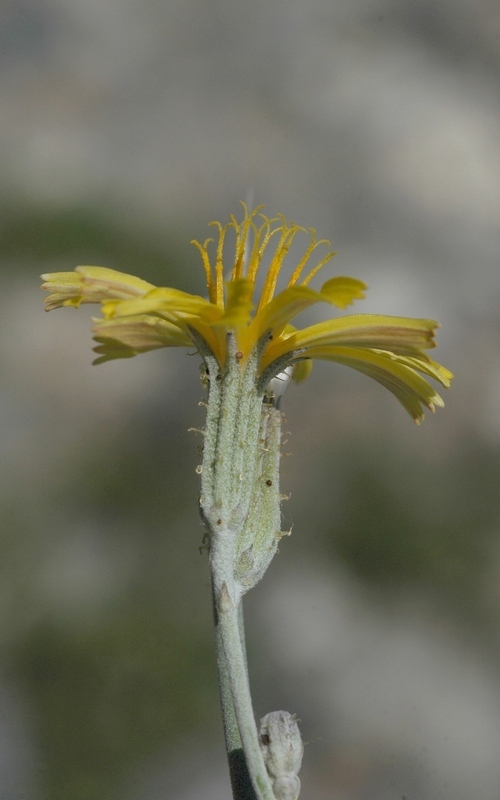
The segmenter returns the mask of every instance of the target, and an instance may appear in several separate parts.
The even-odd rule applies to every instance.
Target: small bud
[[[303,746],[300,733],[295,716],[285,711],[276,711],[268,714],[261,719],[260,736],[260,745],[267,771],[271,779],[276,800],[298,800],[301,786],[298,775],[301,765],[303,753]]]

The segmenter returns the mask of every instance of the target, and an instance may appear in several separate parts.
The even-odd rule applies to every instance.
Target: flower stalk
[[[227,668],[226,659],[215,602],[213,606],[216,656],[224,733],[231,786],[234,800],[257,800],[248,768],[242,743],[232,697],[232,690]],[[244,633],[243,608],[243,601],[240,601],[238,619],[241,649],[246,665],[246,655]]]
[[[200,512],[209,536],[209,558],[212,580],[222,703],[228,755],[238,749],[238,734],[242,744],[247,768],[256,797],[260,800],[274,800],[274,795],[260,746],[252,705],[243,639],[241,602],[243,594],[260,580],[275,552],[280,536],[279,458],[280,448],[280,412],[264,401],[264,392],[257,389],[257,381],[260,347],[243,363],[233,333],[228,333],[226,364],[222,370],[212,362],[208,365],[208,402],[201,479]]]
[[[314,358],[343,364],[368,375],[391,392],[417,424],[424,418],[424,409],[445,405],[427,377],[448,388],[453,374],[428,356],[426,351],[435,347],[437,321],[370,314],[355,314],[331,318],[298,330],[291,321],[317,303],[342,310],[363,297],[366,285],[358,279],[342,276],[331,277],[317,290],[309,285],[335,254],[329,251],[310,266],[318,247],[330,243],[279,215],[272,220],[262,214],[262,205],[250,212],[245,205],[241,223],[232,216],[227,224],[213,223],[219,233],[214,258],[209,254],[211,239],[195,244],[201,255],[208,298],[167,287],[157,287],[139,278],[103,267],[79,266],[72,272],[48,273],[43,277],[47,310],[86,303],[100,303],[102,316],[94,321],[96,364],[161,348],[195,346],[204,364],[203,379],[208,393],[202,464],[196,470],[201,474],[200,513],[207,532],[209,559],[212,580],[217,659],[226,741],[234,800],[297,800],[301,786],[298,776],[303,750],[295,718],[287,712],[272,712],[263,718],[259,736],[253,714],[244,643],[242,597],[262,578],[277,550],[281,534],[279,471],[281,436],[280,397],[291,379],[298,383],[309,376]],[[310,239],[283,289],[278,289],[286,256],[295,237],[305,233]],[[230,271],[225,265],[228,233],[236,238]],[[266,268],[263,255],[271,255]]]

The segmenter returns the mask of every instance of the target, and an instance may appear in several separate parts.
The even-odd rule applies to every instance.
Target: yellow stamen
[[[292,286],[296,284],[300,277],[305,266],[314,250],[322,244],[326,244],[329,248],[331,244],[328,240],[322,239],[316,242],[316,232],[314,228],[308,228],[311,237],[311,241],[302,259],[294,271],[289,281],[288,286]],[[302,282],[301,285],[306,286],[319,271],[336,253],[334,252],[329,252],[308,274]]]
[[[202,259],[203,267],[205,272],[207,288],[209,293],[209,301],[216,304],[216,294],[213,280],[212,271],[207,249],[209,243],[210,243],[214,240],[209,238],[201,245],[197,240],[191,240],[191,242],[200,252]]]
[[[260,216],[265,220],[264,224],[256,230],[256,238],[252,254],[252,258],[249,265],[248,274],[249,279],[255,281],[257,276],[260,264],[262,260],[263,254],[272,236],[281,231],[281,226],[271,230],[271,224],[278,221],[277,218],[269,219],[261,214]],[[261,243],[260,241],[261,237],[264,229],[266,232]]]
[[[246,215],[240,224],[232,214],[229,222],[224,227],[220,222],[214,221],[209,224],[216,226],[219,234],[216,248],[215,263],[212,268],[207,246],[214,240],[208,239],[202,244],[193,240],[202,257],[210,301],[220,308],[226,308],[224,284],[224,252],[228,228],[233,228],[235,232],[235,253],[229,281],[233,282],[245,278],[255,285],[264,254],[272,238],[277,235],[280,236],[266,274],[257,309],[257,313],[273,299],[283,263],[296,234],[307,230],[293,223],[288,224],[283,214],[271,219],[261,213],[262,204],[250,212],[246,204],[242,203]],[[336,253],[330,252],[300,281],[305,267],[316,248],[323,244],[330,246],[330,242],[325,239],[317,241],[314,228],[308,229],[311,239],[302,258],[289,279],[287,286],[291,287],[299,283],[305,287],[319,271]],[[255,220],[258,215],[263,221],[259,226]],[[249,240],[251,234],[253,238],[251,246]]]
[[[252,229],[256,234],[256,227],[253,219],[264,206],[260,205],[249,214],[247,204],[242,203],[245,213],[245,218],[241,224],[237,222],[236,218],[232,215],[230,216],[232,228],[234,227],[236,234],[235,261],[231,275],[231,280],[236,280],[244,276],[245,259],[249,230]]]
[[[314,276],[319,272],[321,268],[333,258],[336,254],[336,252],[329,252],[309,273],[303,281],[301,285],[307,285]],[[320,244],[324,243],[331,244],[326,240],[320,240],[316,246]]]
[[[289,228],[286,221],[282,215],[278,215],[282,222],[282,226],[274,230],[281,231],[281,237],[268,269],[258,308],[258,311],[272,300],[281,268],[285,257],[295,236],[298,231],[303,231],[304,229],[292,223]]]
[[[216,303],[219,307],[224,308],[224,276],[223,253],[225,237],[227,231],[228,225],[222,226],[219,222],[215,221],[210,223],[210,225],[215,225],[219,231],[219,239],[217,247],[215,270],[216,282]]]
[[[309,259],[312,253],[318,244],[325,242],[327,240],[320,240],[320,242],[316,243],[316,231],[312,228],[310,228],[309,231],[311,235],[311,241],[302,259],[294,271],[289,281],[288,286],[292,286],[295,285],[299,278],[305,265]]]

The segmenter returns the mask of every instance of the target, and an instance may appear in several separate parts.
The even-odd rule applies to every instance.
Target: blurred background
[[[497,800],[500,796],[500,327],[498,309],[500,298],[500,7],[497,0],[257,0],[245,3],[229,0],[3,0],[0,9],[0,200],[1,366],[0,797],[4,800],[221,800],[230,797],[217,695],[207,561],[198,551],[203,532],[197,516],[199,438],[187,429],[204,425],[197,356],[164,350],[92,368],[89,307],[44,315],[38,275],[84,264],[104,265],[189,291],[205,292],[199,256],[188,241],[208,237],[207,222],[240,213],[239,200],[265,204],[270,217],[279,212],[329,239],[339,254],[324,275],[353,274],[371,287],[359,311],[437,318],[442,324],[436,358],[457,374],[444,408],[417,428],[392,396],[375,383],[340,366],[319,364],[306,384],[288,389],[284,404],[289,434],[283,461],[284,529],[294,528],[265,577],[245,603],[256,714],[280,708],[299,714],[306,746],[302,780],[307,800]]]

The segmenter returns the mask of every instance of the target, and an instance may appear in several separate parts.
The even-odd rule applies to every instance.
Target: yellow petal
[[[94,334],[102,339],[107,337],[117,339],[131,347],[136,351],[155,343],[160,347],[173,347],[190,345],[191,341],[188,336],[176,326],[158,317],[150,317],[145,314],[137,317],[123,317],[116,319],[97,320],[92,330]]]
[[[226,297],[224,313],[214,325],[222,325],[227,327],[247,325],[253,308],[252,299],[254,288],[254,282],[247,279],[236,279],[225,284],[226,290]]]
[[[305,380],[310,374],[312,370],[313,366],[313,361],[310,359],[304,359],[295,363],[293,367],[292,379],[295,383],[299,383]]]
[[[44,299],[45,309],[48,311],[67,305],[70,300],[79,298],[81,294],[81,289],[82,281],[81,277],[74,272],[60,272],[56,273],[48,273],[40,276],[44,282],[41,288],[52,293]]]
[[[110,269],[101,267],[80,266],[73,272],[48,273],[41,276],[45,282],[41,288],[52,293],[45,300],[46,309],[50,310],[63,306],[78,306],[82,303],[97,303],[112,299],[125,299],[142,296],[152,289],[153,285],[134,276]]]
[[[195,317],[191,317],[178,323],[187,331],[191,329],[201,336],[210,350],[216,358],[220,366],[223,367],[226,359],[226,330],[213,325],[209,325],[204,323],[199,319]]]
[[[286,338],[279,338],[268,345],[264,354],[263,368],[286,353],[318,346],[341,345],[356,347],[367,347],[383,350],[389,350],[397,354],[412,356],[420,356],[422,350],[435,347],[434,332],[440,325],[432,320],[362,314],[333,319],[300,330]]]
[[[259,311],[250,327],[249,341],[252,346],[267,331],[271,331],[276,340],[282,333],[287,324],[300,313],[316,303],[321,302],[327,302],[343,309],[353,301],[364,297],[363,291],[367,286],[356,279],[338,277],[326,282],[319,292],[303,285],[293,285],[283,290],[269,303]]]
[[[318,292],[303,286],[292,286],[282,291],[256,315],[250,326],[249,335],[252,344],[256,342],[268,331],[272,331],[275,336],[279,335],[290,320],[312,305],[324,299]]]
[[[132,357],[140,353],[160,348],[172,346],[184,346],[191,343],[188,337],[184,336],[180,330],[157,318],[144,316],[110,321],[106,320],[98,321],[93,330],[95,341],[100,343],[93,351],[101,355],[92,363],[96,365],[111,360],[128,357]]]
[[[365,348],[343,347],[313,347],[307,352],[310,357],[337,362],[351,367],[367,375],[383,385],[393,393],[417,423],[424,418],[423,405],[434,411],[434,405],[444,406],[443,400],[430,384],[411,367],[394,359],[391,353],[386,353]]]
[[[321,288],[321,293],[326,295],[331,303],[340,308],[344,309],[356,300],[365,298],[364,290],[368,288],[364,282],[353,278],[342,276],[337,276],[327,281]]]
[[[425,374],[440,382],[445,388],[449,388],[452,380],[454,376],[452,372],[447,369],[443,366],[432,360],[425,354],[420,357],[412,357],[393,354],[386,351],[385,355],[398,362]]]
[[[81,275],[84,285],[88,285],[95,292],[102,291],[105,296],[112,296],[118,299],[126,299],[132,297],[141,297],[151,290],[155,288],[154,285],[138,277],[109,268],[90,266],[78,266],[75,271]]]
[[[141,298],[129,300],[104,302],[102,306],[102,311],[105,317],[109,318],[129,316],[134,316],[140,314],[167,314],[171,317],[179,318],[188,315],[193,315],[210,324],[223,316],[223,310],[202,297],[171,288],[160,288],[154,288]]]

